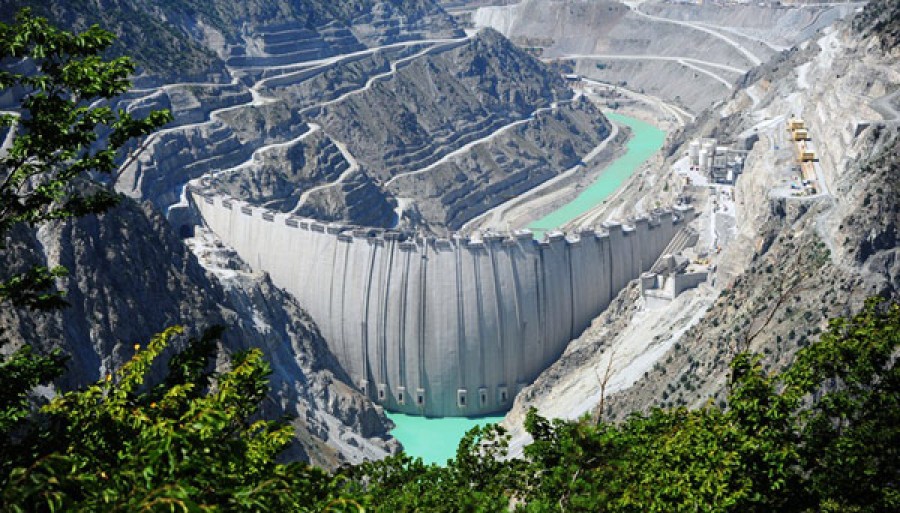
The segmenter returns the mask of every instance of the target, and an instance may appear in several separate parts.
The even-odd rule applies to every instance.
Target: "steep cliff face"
[[[524,118],[539,108],[550,106],[553,101],[569,99],[571,95],[559,76],[549,74],[545,67],[516,48],[496,32],[490,30],[482,32],[461,46],[416,59],[387,80],[376,84],[372,88],[338,103],[326,106],[321,116],[322,124],[333,132],[339,140],[346,141],[352,153],[380,179],[385,180],[404,172],[426,165],[440,156],[442,147],[454,148],[461,145],[460,137],[470,141],[481,135],[487,135],[511,121]]]
[[[875,37],[883,51],[888,52],[895,51],[900,41],[900,4],[891,0],[872,0],[853,21],[853,29],[863,37]]]
[[[331,468],[343,461],[377,457],[395,449],[385,433],[389,422],[351,387],[312,322],[289,296],[274,288],[266,276],[247,272],[237,259],[228,259],[228,280],[213,280],[153,207],[128,202],[102,216],[48,225],[31,234],[21,229],[13,239],[13,250],[5,255],[4,272],[14,272],[32,263],[67,266],[71,274],[58,283],[71,307],[45,315],[6,309],[0,315],[4,336],[18,343],[27,341],[45,350],[58,346],[71,356],[68,373],[56,384],[61,389],[71,389],[94,381],[111,372],[134,354],[134,344],[144,343],[156,332],[177,323],[193,333],[217,323],[228,327],[221,346],[223,362],[231,352],[250,347],[262,348],[273,368],[271,400],[263,402],[264,413],[271,417],[294,416],[298,440],[292,454]],[[153,369],[151,379],[158,379],[162,366]]]
[[[868,265],[871,270],[888,278],[893,278],[892,285],[894,290],[900,290],[900,255],[897,249],[900,244],[900,135],[891,132],[878,130],[866,135],[872,140],[873,155],[860,164],[856,186],[847,191],[852,198],[855,205],[839,223],[838,230],[843,238],[841,245],[844,252],[858,264]],[[874,184],[869,187],[862,184]]]

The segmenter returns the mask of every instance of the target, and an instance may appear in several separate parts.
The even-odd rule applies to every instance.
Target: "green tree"
[[[344,470],[337,478],[343,482],[344,493],[359,500],[368,509],[387,513],[420,511],[453,513],[472,511],[506,511],[515,500],[516,480],[521,477],[522,461],[506,460],[508,437],[504,429],[495,424],[471,429],[460,441],[455,458],[443,466],[424,464],[421,459],[402,454],[374,462],[369,462]]]
[[[854,512],[900,511],[900,380],[900,371],[896,366],[900,336],[900,304],[885,306],[873,298],[862,312],[848,319],[834,319],[819,342],[802,351],[782,380],[787,385],[784,393],[799,403],[812,403],[811,407],[801,410],[797,416],[803,485],[812,499],[812,510]]]
[[[269,368],[258,349],[232,355],[230,370],[217,375],[212,368],[219,329],[209,330],[169,360],[167,377],[159,384],[145,382],[148,369],[183,328],[175,327],[163,331],[119,370],[91,386],[59,395],[36,414],[27,394],[35,385],[48,382],[64,370],[64,358],[57,353],[42,357],[27,346],[0,360],[0,511],[30,512],[51,511],[356,511],[356,502],[342,497],[330,475],[302,463],[278,464],[275,457],[293,440],[293,430],[287,423],[259,420],[258,406],[268,391]],[[112,35],[94,26],[81,34],[68,34],[23,11],[14,26],[0,25],[0,61],[7,64],[19,58],[27,71],[0,70],[0,87],[22,97],[21,111],[0,118],[9,131],[9,149],[0,158],[0,241],[19,228],[32,228],[43,222],[103,212],[120,200],[99,178],[114,171],[117,152],[131,139],[145,135],[172,118],[165,112],[156,112],[141,120],[103,106],[105,101],[127,90],[133,66],[128,58],[105,60],[99,56],[111,43]],[[66,270],[37,267],[9,276],[0,283],[0,303],[36,311],[64,307],[63,297],[53,290],[54,280]]]
[[[530,467],[524,476],[523,509],[530,511],[614,511],[801,512],[830,511],[879,512],[900,510],[898,451],[900,444],[900,379],[895,363],[900,340],[900,307],[873,300],[854,318],[834,320],[820,341],[801,351],[786,372],[770,375],[763,370],[759,357],[743,354],[734,359],[726,409],[712,404],[700,409],[655,410],[646,415],[634,414],[620,425],[545,420],[530,411],[525,425],[536,441],[525,450]]]
[[[0,89],[22,99],[18,112],[0,114],[0,133],[6,135],[0,155],[0,252],[5,252],[8,239],[14,229],[32,227],[46,221],[103,212],[119,200],[111,189],[91,179],[114,171],[116,153],[131,140],[149,133],[172,118],[168,112],[153,112],[145,119],[135,119],[125,112],[114,112],[102,103],[125,91],[130,85],[128,78],[135,68],[128,58],[105,60],[99,56],[113,42],[113,36],[95,26],[79,34],[71,34],[51,26],[45,19],[34,17],[24,9],[13,26],[0,23]],[[30,438],[32,425],[26,421],[31,415],[28,392],[39,384],[49,382],[64,371],[65,357],[59,351],[41,355],[26,345],[8,355],[0,355],[0,455],[0,484],[17,458],[28,457],[32,450],[24,442]],[[54,289],[55,279],[66,274],[65,268],[36,266],[16,271],[4,269],[0,274],[0,305],[40,310],[56,309],[66,305],[62,295]]]
[[[323,471],[302,463],[278,464],[275,458],[293,439],[293,428],[283,423],[254,419],[259,404],[267,393],[269,368],[258,349],[234,355],[230,371],[217,376],[209,371],[209,362],[214,355],[216,331],[188,343],[188,349],[169,361],[168,379],[161,385],[147,390],[144,382],[147,371],[169,342],[183,330],[176,327],[162,332],[113,375],[85,389],[60,395],[42,409],[48,414],[53,450],[24,467],[15,468],[0,496],[4,511],[28,512],[47,511],[311,511],[356,509],[355,502],[341,498],[339,486]]]

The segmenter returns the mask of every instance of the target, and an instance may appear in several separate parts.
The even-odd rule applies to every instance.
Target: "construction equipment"
[[[792,131],[800,129],[805,129],[805,123],[802,119],[796,118],[792,118],[788,120],[788,130]]]
[[[792,137],[794,141],[804,141],[809,140],[808,130],[800,128],[802,129],[797,129],[792,132]]]

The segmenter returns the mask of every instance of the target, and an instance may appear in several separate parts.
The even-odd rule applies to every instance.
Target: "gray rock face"
[[[609,122],[588,101],[577,101],[573,104],[563,105],[553,112],[538,113],[532,121],[517,126],[467,154],[435,166],[426,173],[412,174],[398,177],[390,186],[391,193],[399,197],[418,198],[415,205],[422,219],[432,230],[451,231],[459,229],[465,222],[510,198],[526,192],[574,165],[610,133]]]
[[[341,221],[358,225],[390,227],[397,223],[396,198],[403,198],[415,217],[405,220],[430,231],[446,233],[511,196],[519,194],[569,168],[609,135],[609,123],[588,101],[574,101],[560,78],[489,29],[471,39],[436,46],[422,45],[380,51],[370,55],[326,65],[317,70],[277,75],[258,82],[260,93],[279,99],[271,105],[292,105],[315,132],[260,154],[246,165],[218,174],[207,183],[212,190],[278,210],[330,221]],[[239,110],[220,115],[230,121]],[[228,121],[232,127],[248,126],[244,123]]]
[[[83,30],[96,23],[117,34],[116,53],[132,55],[144,74],[140,79],[141,85],[159,85],[175,81],[221,79],[228,74],[225,66],[268,65],[324,57],[372,46],[427,37],[457,37],[462,34],[450,17],[431,0],[308,0],[285,2],[265,0],[179,0],[151,4],[134,0],[101,0],[94,2],[0,0],[0,21],[11,22],[17,9],[26,5],[58,25],[74,30]]]
[[[549,107],[554,100],[568,99],[571,95],[558,76],[550,75],[545,67],[516,48],[494,31],[484,31],[465,44],[416,59],[387,80],[376,84],[369,90],[324,108],[319,120],[341,140],[346,142],[351,152],[379,179],[386,180],[403,172],[426,166],[451,149],[484,136],[512,121],[525,118],[540,107]]]
[[[17,232],[3,266],[4,272],[14,272],[32,263],[67,266],[71,274],[59,284],[71,306],[51,315],[4,309],[0,316],[3,335],[18,343],[27,341],[45,350],[58,346],[71,356],[69,371],[56,385],[63,391],[96,381],[132,357],[135,343],[145,343],[155,333],[173,324],[183,325],[194,335],[205,326],[220,324],[229,327],[222,342],[222,357],[240,349],[260,347],[273,367],[271,400],[264,402],[264,413],[272,417],[288,415],[296,418],[298,440],[292,454],[331,468],[343,461],[379,457],[395,449],[394,442],[387,442],[387,421],[366,399],[346,384],[346,379],[314,325],[292,299],[273,286],[266,276],[249,274],[235,257],[229,258],[223,287],[210,277],[164,220],[149,207],[128,202],[102,216],[49,225],[35,233]],[[158,364],[151,372],[150,381],[158,380],[164,367]],[[335,438],[345,443],[325,443]]]
[[[853,12],[854,6],[831,4],[798,8],[749,4],[728,5],[643,2],[627,5],[622,2],[606,0],[524,0],[510,5],[485,6],[472,11],[471,18],[476,27],[493,27],[518,44],[547,59],[558,59],[572,63],[572,69],[583,76],[662,98],[697,113],[728,97],[733,89],[729,86],[745,72],[781,51],[812,37],[816,31]]]
[[[332,140],[320,132],[311,135],[302,143],[268,152],[252,165],[216,175],[210,182],[212,187],[234,197],[246,198],[249,202],[265,204],[278,210],[290,210],[294,208],[302,191],[324,183],[335,181],[350,166]]]

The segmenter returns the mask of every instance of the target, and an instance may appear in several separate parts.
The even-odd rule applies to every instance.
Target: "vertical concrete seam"
[[[427,274],[429,261],[428,254],[428,246],[427,241],[423,244],[421,258],[419,280],[419,305],[418,346],[418,364],[417,387],[425,389],[425,340],[426,336],[425,332],[427,319],[426,320],[427,282]]]
[[[461,249],[458,241],[454,248],[454,253],[456,268],[455,279],[456,277],[457,315],[457,355],[458,363],[457,367],[458,385],[457,389],[465,386],[465,334],[464,299],[461,289],[462,285],[461,280],[462,271],[461,258]]]
[[[490,243],[491,270],[493,278],[495,293],[495,318],[499,347],[500,369],[500,376],[506,377],[506,352],[504,332],[506,327],[504,323],[505,318],[503,306],[501,299],[502,295],[499,280],[500,280],[496,260],[496,256],[494,251],[496,243]]]
[[[406,315],[408,295],[408,284],[410,261],[410,251],[403,251],[404,261],[403,273],[401,277],[401,295],[399,317],[400,315],[398,349],[399,354],[398,377],[398,384],[405,387],[406,383],[405,375],[406,367]]]

